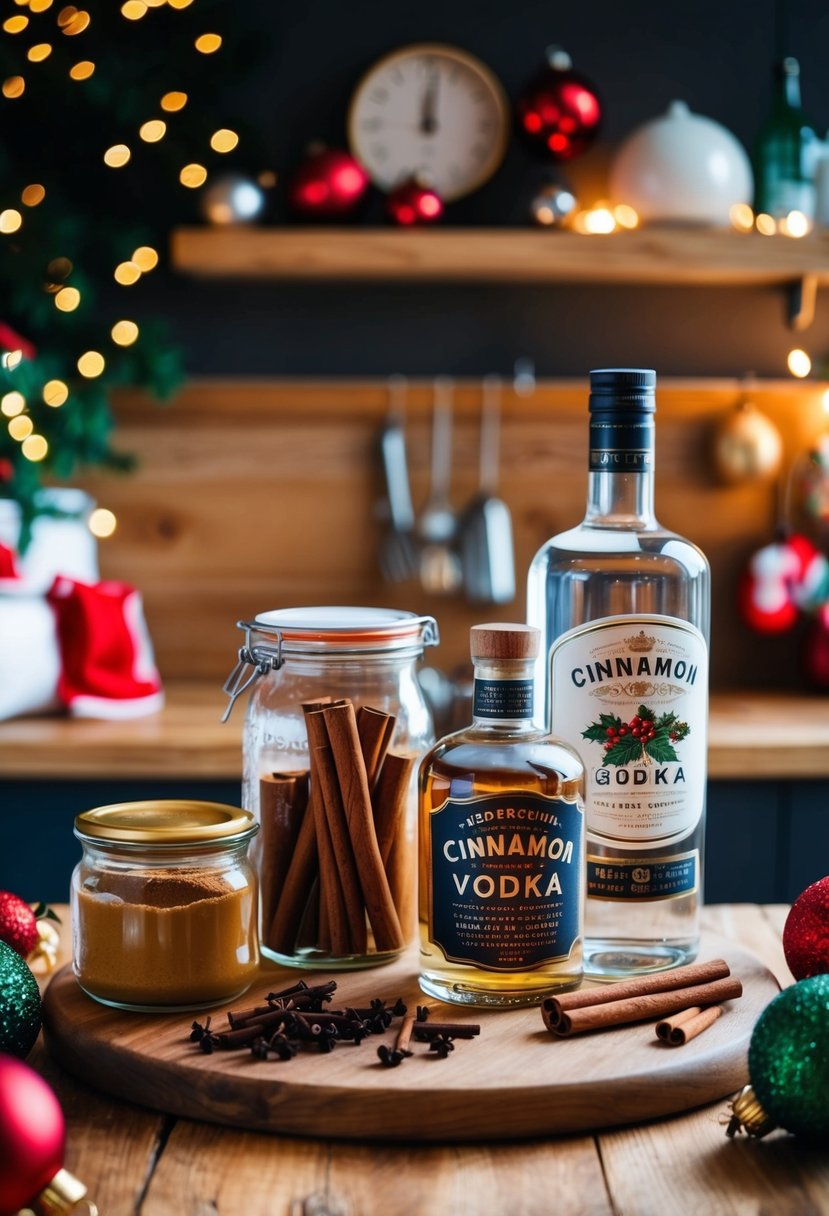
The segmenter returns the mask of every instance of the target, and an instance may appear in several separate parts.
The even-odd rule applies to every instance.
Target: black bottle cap
[[[651,413],[655,411],[655,400],[656,372],[651,369],[621,368],[604,368],[590,371],[590,411],[601,410],[630,409]]]

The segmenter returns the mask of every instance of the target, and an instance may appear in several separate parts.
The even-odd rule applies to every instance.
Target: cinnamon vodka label
[[[552,731],[579,753],[585,767],[587,831],[592,838],[610,844],[635,844],[638,849],[658,848],[685,839],[701,820],[705,798],[707,731],[708,657],[702,632],[684,620],[664,616],[644,615],[601,618],[570,630],[557,639],[550,652]]]

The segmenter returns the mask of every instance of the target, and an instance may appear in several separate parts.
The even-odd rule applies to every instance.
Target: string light
[[[38,13],[46,11],[52,6],[53,0],[29,0],[29,7],[31,12]]]
[[[78,358],[77,367],[80,374],[86,378],[95,378],[101,375],[105,368],[105,359],[98,351],[87,351]]]
[[[752,230],[754,226],[754,212],[750,205],[746,203],[736,203],[731,206],[729,210],[729,218],[732,225],[736,230],[748,232]]]
[[[31,46],[27,53],[27,58],[33,62],[43,62],[52,52],[52,46],[47,43],[42,43]]]
[[[80,34],[86,30],[90,24],[91,20],[89,13],[85,11],[81,10],[67,23],[63,26],[62,31],[65,36],[75,36]]]
[[[0,212],[0,234],[10,234],[19,230],[22,224],[22,216],[19,211],[12,209],[7,209]]]
[[[33,434],[24,440],[21,448],[23,456],[28,460],[32,462],[38,462],[43,460],[47,454],[49,445],[46,439],[41,435],[37,434]]]
[[[618,226],[624,229],[632,230],[639,226],[639,216],[633,207],[627,204],[617,204],[613,209],[613,215]]]
[[[807,235],[811,230],[812,224],[808,217],[802,212],[798,210],[792,210],[784,217],[779,221],[779,228],[780,232],[792,238],[798,239]]]
[[[156,119],[145,122],[139,129],[140,138],[146,142],[151,143],[160,141],[166,133],[167,128],[166,123],[162,120]]]
[[[617,222],[612,212],[606,203],[600,203],[589,209],[579,212],[574,219],[574,226],[577,231],[587,235],[608,234],[614,232],[617,226]]]
[[[35,428],[32,419],[27,415],[21,414],[11,420],[8,424],[8,432],[11,437],[17,441],[21,442],[30,436]]]
[[[4,96],[10,99],[16,99],[23,95],[25,88],[25,81],[23,77],[17,75],[9,77],[5,80],[2,86],[2,91]]]
[[[811,359],[806,351],[796,348],[789,351],[787,359],[787,363],[788,369],[793,376],[797,378],[804,378],[809,375],[812,366]]]
[[[179,178],[181,184],[189,188],[197,188],[203,185],[207,177],[207,170],[201,165],[197,163],[192,163],[183,167],[180,173]]]
[[[17,34],[25,30],[29,23],[29,18],[23,15],[15,15],[4,21],[2,27],[4,31],[10,34]]]
[[[206,33],[198,37],[194,43],[196,50],[203,54],[209,54],[217,52],[222,44],[222,39],[220,35],[213,33]]]
[[[58,291],[54,297],[55,306],[62,312],[71,312],[77,309],[81,301],[81,296],[79,290],[73,287],[63,287]]]
[[[133,251],[132,258],[132,262],[138,266],[141,272],[145,273],[154,269],[158,264],[159,260],[159,256],[156,250],[149,246],[140,246]]]
[[[57,25],[63,29],[73,21],[77,17],[79,10],[73,6],[66,6],[58,12],[57,21]]]
[[[126,347],[132,345],[137,339],[139,335],[139,327],[135,322],[128,320],[120,320],[112,327],[111,334],[112,339],[117,345]]]
[[[92,76],[95,70],[95,65],[92,61],[84,60],[74,65],[70,70],[69,74],[72,79],[78,81],[86,80]]]
[[[43,391],[43,400],[46,405],[54,408],[58,408],[64,404],[68,398],[69,394],[69,389],[65,382],[58,379],[49,380],[44,386]]]
[[[122,5],[121,10],[122,15],[128,20],[139,20],[148,12],[147,7],[143,0],[128,0]]]
[[[227,153],[235,149],[239,142],[239,137],[237,133],[230,129],[219,129],[213,133],[210,139],[210,145],[213,150],[218,153]]]
[[[0,399],[0,411],[7,417],[12,418],[22,413],[26,406],[26,401],[23,395],[17,391],[12,391],[3,395]]]
[[[756,214],[755,221],[755,226],[758,232],[763,235],[768,236],[774,235],[776,231],[776,224],[773,217],[763,212]]]
[[[21,193],[21,201],[25,206],[32,207],[39,205],[46,196],[46,189],[40,184],[35,183],[25,187]]]
[[[17,368],[22,360],[23,356],[22,350],[14,350],[6,352],[2,355],[2,367],[7,370],[11,371]]]
[[[125,261],[116,266],[114,273],[114,278],[120,285],[129,286],[137,282],[141,276],[141,268],[133,261]]]
[[[95,508],[90,514],[88,521],[88,528],[93,535],[100,539],[105,539],[113,535],[117,526],[117,520],[115,514],[107,508]]]
[[[161,100],[161,108],[168,112],[173,112],[180,111],[187,104],[188,96],[186,93],[179,91],[170,91],[163,96]]]
[[[131,155],[130,149],[125,144],[118,144],[112,146],[105,151],[103,159],[105,163],[112,168],[121,168],[129,162]]]
[[[168,0],[169,7],[180,10],[189,7],[195,0]]]

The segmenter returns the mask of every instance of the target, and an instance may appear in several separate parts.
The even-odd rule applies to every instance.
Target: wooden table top
[[[98,778],[193,779],[239,780],[241,772],[241,737],[245,704],[238,704],[227,724],[220,721],[227,700],[217,683],[179,682],[167,685],[167,704],[161,712],[130,721],[74,720],[59,716],[20,718],[0,723],[0,777],[34,779]],[[709,776],[721,779],[829,778],[829,698],[820,695],[744,692],[712,693],[709,724]]]
[[[829,1161],[823,1151],[805,1146],[779,1130],[761,1141],[725,1138],[723,1123],[728,1104],[720,1102],[684,1115],[612,1131],[502,1144],[438,1146],[343,1143],[264,1135],[167,1117],[113,1100],[63,1074],[39,1042],[30,1060],[55,1087],[68,1120],[67,1168],[84,1181],[103,1216],[243,1216],[467,1216],[547,1216],[554,1209],[580,1216],[739,1216],[769,1211],[781,1216],[829,1213]],[[787,910],[784,906],[720,905],[705,910],[705,927],[752,950],[785,986],[792,981],[782,953],[781,934]]]

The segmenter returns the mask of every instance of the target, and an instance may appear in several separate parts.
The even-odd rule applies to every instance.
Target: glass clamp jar
[[[261,952],[280,963],[308,968],[356,968],[388,962],[399,956],[416,931],[416,772],[418,760],[434,742],[432,718],[415,673],[425,648],[439,642],[434,618],[391,609],[326,606],[271,611],[237,624],[246,634],[237,665],[225,685],[231,706],[245,690],[250,690],[243,740],[243,803],[258,819],[262,829],[253,852],[261,888]]]
[[[234,999],[248,989],[258,969],[257,885],[247,846],[259,829],[251,813],[224,804],[181,800],[151,800],[94,808],[77,816],[74,830],[83,847],[82,859],[74,870],[71,887],[73,971],[82,989],[98,1001],[117,1008],[152,1012],[204,1008]]]

